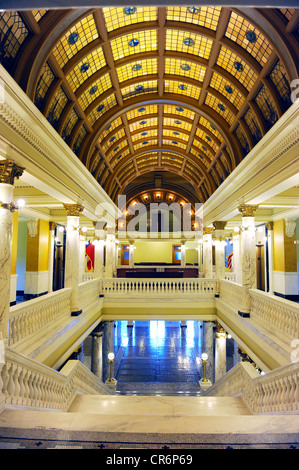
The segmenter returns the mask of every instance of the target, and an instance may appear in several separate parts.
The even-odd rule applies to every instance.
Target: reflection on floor
[[[128,327],[128,321],[117,322],[114,331],[114,339],[116,359],[114,373],[117,382],[117,392],[122,394],[171,395],[200,395],[199,382],[202,375],[200,358],[202,351],[202,323],[195,321],[186,322],[187,327],[182,327],[181,322],[149,321],[151,322],[135,321],[133,327]]]

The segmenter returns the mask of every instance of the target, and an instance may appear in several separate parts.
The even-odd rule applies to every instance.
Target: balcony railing
[[[214,298],[215,286],[215,280],[211,279],[186,278],[180,279],[170,279],[160,278],[149,279],[143,278],[137,279],[117,278],[103,279],[103,291],[106,297],[125,295],[128,294],[131,296],[135,294],[139,296],[164,297],[175,297],[186,296],[195,297]]]

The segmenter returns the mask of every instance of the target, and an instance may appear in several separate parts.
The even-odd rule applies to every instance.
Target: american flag
[[[231,253],[227,256],[227,267],[230,269],[232,269],[232,262],[233,252]]]

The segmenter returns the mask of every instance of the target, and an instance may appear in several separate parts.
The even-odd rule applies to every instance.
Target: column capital
[[[226,333],[225,329],[224,329],[218,321],[216,321],[216,336],[224,336]]]
[[[238,208],[239,211],[242,215],[242,217],[254,217],[256,210],[257,212],[258,206],[259,205],[255,205],[241,204]]]
[[[266,223],[265,226],[266,226],[268,230],[272,230],[273,232],[273,221],[270,221]]]
[[[84,208],[82,205],[78,204],[64,204],[64,207],[67,213],[67,216],[75,216],[79,217],[81,212],[85,209]]]
[[[213,230],[214,230],[214,227],[203,227],[203,235],[212,234]]]
[[[50,221],[49,224],[49,229],[50,231],[54,231],[57,226],[57,223]]]
[[[22,176],[24,169],[16,164],[13,160],[0,160],[0,183],[8,184],[12,185],[14,184],[14,180],[17,179]]]
[[[227,221],[215,221],[214,223],[213,221],[213,225],[215,229],[216,230],[224,230],[227,224]]]

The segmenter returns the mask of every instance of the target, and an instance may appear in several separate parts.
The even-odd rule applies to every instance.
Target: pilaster
[[[224,279],[225,273],[225,261],[224,257],[225,237],[225,232],[224,232],[227,222],[225,221],[217,221],[213,222],[214,228],[214,234],[215,256],[215,268],[216,286],[216,290],[215,297],[219,296],[220,288],[220,279]]]
[[[212,233],[214,229],[214,227],[204,227],[203,230],[203,272],[204,278],[212,279],[213,277],[212,251]]]

